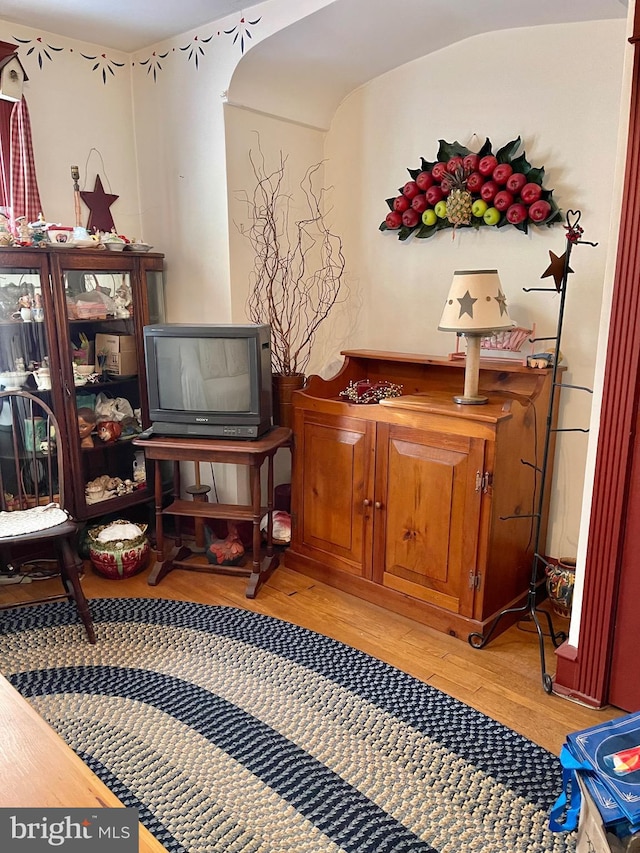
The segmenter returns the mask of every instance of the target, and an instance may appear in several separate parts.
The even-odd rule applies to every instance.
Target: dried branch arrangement
[[[278,166],[270,172],[259,144],[257,157],[249,150],[249,157],[256,182],[253,193],[239,196],[247,207],[249,223],[239,229],[252,246],[255,257],[246,312],[252,322],[271,325],[272,371],[284,375],[305,374],[318,328],[338,301],[344,286],[342,280],[345,264],[341,239],[332,232],[326,221],[323,207],[326,188],[316,189],[314,182],[323,163],[318,163],[308,168],[300,184],[306,204],[305,217],[295,220],[292,215],[293,197],[285,190],[287,158],[281,152]]]

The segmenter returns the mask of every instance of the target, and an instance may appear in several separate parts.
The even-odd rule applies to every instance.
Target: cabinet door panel
[[[376,539],[384,556],[382,565],[378,567],[379,579],[384,585],[457,613],[471,614],[474,593],[469,576],[475,573],[480,512],[481,494],[476,488],[476,473],[482,471],[484,442],[479,439],[442,437],[437,434],[384,425],[380,427],[378,442],[380,466],[377,478],[377,499],[383,496],[376,520]]]
[[[372,497],[372,473],[370,459],[373,450],[372,425],[355,419],[329,424],[310,420],[304,422],[302,447],[298,443],[297,452],[301,451],[299,471],[301,486],[300,516],[296,524],[296,551],[324,560],[327,565],[353,574],[366,576],[370,571],[371,532],[370,517],[371,509],[364,504],[366,496]]]

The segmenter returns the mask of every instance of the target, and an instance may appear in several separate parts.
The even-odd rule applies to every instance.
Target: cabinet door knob
[[[371,503],[369,499],[364,499],[363,502],[363,506],[365,507],[369,507]]]
[[[376,501],[375,504],[375,508],[379,510],[380,509],[382,508],[382,504],[380,501]]]

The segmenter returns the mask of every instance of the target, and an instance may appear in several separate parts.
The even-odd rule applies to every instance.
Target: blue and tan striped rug
[[[139,808],[142,821],[169,851],[193,853],[401,853],[538,853],[575,851],[575,837],[547,832],[547,812],[562,787],[558,759],[509,729],[393,667],[331,639],[276,619],[232,608],[150,599],[98,599],[91,602],[99,640],[90,646],[72,608],[61,602],[4,612],[0,626],[1,671],[126,805]]]

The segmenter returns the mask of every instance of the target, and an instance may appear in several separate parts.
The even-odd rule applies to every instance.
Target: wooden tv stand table
[[[153,436],[148,439],[134,439],[133,443],[144,450],[146,458],[154,463],[154,481],[156,532],[156,561],[148,579],[148,584],[154,586],[175,567],[196,571],[213,571],[227,574],[249,576],[246,592],[246,598],[254,598],[260,584],[277,567],[279,560],[273,549],[272,522],[274,483],[273,462],[276,451],[290,442],[292,433],[288,427],[276,427],[257,440],[216,439],[166,436]],[[206,564],[189,560],[198,552],[182,544],[179,518],[187,516],[198,520],[213,519],[244,520],[252,522],[252,568]],[[250,472],[251,505],[233,505],[180,499],[180,462],[224,463],[249,466]],[[162,475],[160,461],[173,461],[173,502],[163,510]],[[175,543],[168,557],[164,557],[164,542],[163,519],[165,515],[176,516],[176,534]],[[267,506],[261,506],[261,466],[266,459],[268,463]],[[260,521],[268,513],[266,554],[261,558],[261,540]]]
[[[6,679],[0,675],[0,730],[5,733],[0,759],[0,773],[3,783],[0,793],[0,807],[5,808],[74,808],[78,807],[92,809],[122,807],[123,805],[113,793],[89,768]],[[141,823],[139,829],[139,852],[144,853],[164,853],[165,849]]]

